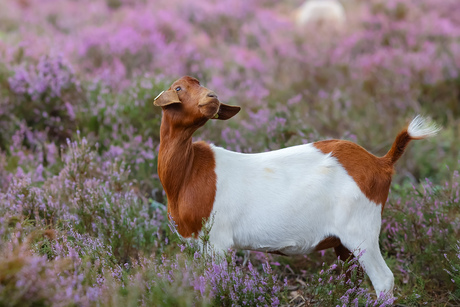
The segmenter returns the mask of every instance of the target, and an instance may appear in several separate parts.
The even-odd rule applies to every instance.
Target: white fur
[[[435,123],[430,120],[419,115],[417,115],[411,122],[409,125],[408,130],[409,135],[414,138],[424,138],[433,136],[439,132],[442,129],[435,124]]]
[[[308,24],[319,22],[323,22],[330,25],[342,25],[345,23],[346,19],[345,11],[343,5],[339,2],[335,0],[307,0],[298,8],[295,14],[295,20],[298,26],[304,26]]]
[[[329,236],[335,236],[341,239],[342,244],[357,255],[363,250],[366,250],[360,260],[371,280],[378,295],[382,292],[391,294],[393,286],[393,275],[385,263],[380,253],[378,240],[381,222],[381,205],[377,205],[365,197],[355,182],[336,159],[329,154],[324,154],[311,144],[307,144],[259,154],[242,154],[212,146],[216,160],[217,190],[213,209],[214,221],[210,235],[210,242],[216,249],[225,250],[232,248],[265,251],[279,251],[287,255],[304,254],[312,251],[319,242]]]

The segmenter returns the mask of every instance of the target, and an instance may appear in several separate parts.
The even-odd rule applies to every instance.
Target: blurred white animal
[[[307,0],[295,11],[294,16],[295,23],[300,27],[308,25],[315,25],[326,26],[339,27],[344,25],[346,20],[346,16],[345,11],[343,5],[339,1],[335,0]]]

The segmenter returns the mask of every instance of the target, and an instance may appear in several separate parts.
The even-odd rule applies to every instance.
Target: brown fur
[[[341,258],[340,259],[344,261],[348,259],[353,257],[353,254],[346,248],[342,245],[341,241],[338,237],[332,236],[331,236],[324,239],[320,242],[318,244],[315,248],[316,251],[319,251],[331,248],[334,248],[336,255]]]
[[[407,131],[407,129],[402,130],[397,136],[395,141],[392,147],[389,151],[385,156],[384,158],[390,160],[392,165],[393,164],[401,157],[405,150],[408,144],[413,138],[411,138]]]
[[[315,248],[316,251],[318,251],[330,248],[335,248],[342,244],[339,238],[334,236],[331,236],[326,238],[320,242],[318,244]]]
[[[334,246],[334,250],[338,258],[339,258],[343,261],[345,261],[354,258],[354,254],[343,245],[341,244],[335,247]]]
[[[278,255],[284,256],[288,256],[287,255],[279,251],[267,251],[267,253]]]
[[[197,235],[202,226],[203,219],[208,219],[212,210],[216,192],[216,185],[215,162],[214,155],[209,145],[203,142],[192,143],[190,138],[190,142],[183,143],[183,146],[176,146],[166,151],[167,142],[163,140],[160,146],[158,173],[168,199],[168,212],[176,224],[178,232],[184,237],[189,237],[193,234]],[[173,150],[176,154],[170,151]]]

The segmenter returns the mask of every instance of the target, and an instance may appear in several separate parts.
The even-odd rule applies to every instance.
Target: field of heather
[[[0,0],[0,306],[391,306],[460,306],[460,0],[345,0],[346,23],[337,28],[324,23],[298,27],[294,21],[294,11],[302,4],[302,0],[199,0]],[[376,298],[368,277],[357,274],[357,261],[341,262],[331,250],[297,257],[287,257],[251,252],[248,264],[243,266],[243,251],[230,251],[224,259],[217,259],[180,239],[166,215],[167,200],[157,174],[157,163],[161,109],[152,105],[154,97],[182,75],[192,75],[218,94],[222,102],[243,107],[241,112],[229,121],[209,121],[194,137],[239,152],[261,152],[331,138],[352,140],[378,156],[386,154],[398,132],[418,113],[430,117],[443,128],[436,137],[412,142],[397,164],[389,197],[383,213],[380,243],[382,253],[395,277],[395,301]],[[345,277],[347,270],[353,278],[348,282]]]

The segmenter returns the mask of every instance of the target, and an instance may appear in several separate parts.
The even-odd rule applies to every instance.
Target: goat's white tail
[[[417,140],[422,139],[436,135],[441,129],[440,127],[436,125],[433,121],[427,118],[417,115],[411,122],[408,127],[400,132],[397,136],[391,148],[387,154],[383,158],[389,160],[392,165],[400,158],[404,151],[408,143],[412,140]]]
[[[408,127],[407,131],[409,135],[412,139],[422,139],[436,135],[441,129],[439,126],[430,119],[417,115],[411,122]]]

